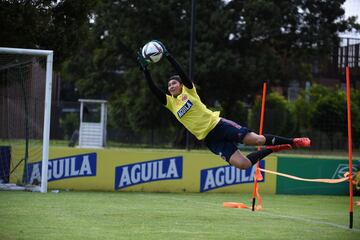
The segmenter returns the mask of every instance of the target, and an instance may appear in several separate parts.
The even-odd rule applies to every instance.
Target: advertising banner
[[[343,160],[323,158],[311,158],[289,157],[278,156],[278,171],[284,173],[303,178],[316,179],[322,178],[327,179],[338,179],[344,177],[345,172],[349,172],[348,160]],[[278,177],[277,184],[276,193],[283,194],[312,194],[335,195],[349,195],[349,183],[346,181],[342,183],[335,184],[308,182],[300,181],[282,177]]]
[[[91,176],[96,176],[96,162],[97,160],[96,153],[89,153],[87,154],[82,154],[73,156],[69,156],[55,159],[50,159],[48,162],[48,182],[69,178],[73,178]],[[36,181],[41,181],[41,173],[42,165],[40,161],[39,162],[29,163],[28,166],[28,182],[32,184]]]
[[[208,151],[163,150],[145,149],[86,149],[62,147],[50,147],[48,170],[48,189],[62,189],[92,191],[136,191],[159,192],[229,192],[252,193],[253,187],[255,168],[251,168],[243,170],[237,169],[227,164],[224,160]],[[333,179],[341,178],[349,171],[347,160],[322,158],[300,157],[292,157],[280,155],[272,155],[260,161],[260,167],[266,169],[296,176],[302,178],[316,179],[320,178]],[[259,182],[259,189],[261,193],[295,194],[317,194],[348,195],[348,182],[334,184],[307,182],[295,180],[262,172],[263,180]],[[28,166],[28,182],[35,184],[41,180],[41,161],[30,159]],[[12,174],[10,181],[15,184],[23,172],[23,167],[19,166]]]
[[[224,160],[208,151],[162,150],[140,149],[87,149],[60,147],[50,147],[48,178],[48,188],[53,189],[86,190],[105,191],[138,191],[161,192],[235,192],[252,193],[255,168],[240,170],[228,165]],[[264,179],[258,184],[263,193],[275,193],[276,187],[276,176],[266,176],[262,172]],[[41,180],[41,161],[32,161],[29,165],[29,182],[34,183]],[[260,162],[260,166],[276,171],[277,157],[268,157]]]
[[[8,183],[9,181],[10,166],[11,152],[11,147],[9,146],[0,146],[0,183]]]

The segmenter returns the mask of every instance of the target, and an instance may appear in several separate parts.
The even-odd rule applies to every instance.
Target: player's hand
[[[137,52],[137,60],[141,70],[143,71],[147,70],[147,66],[149,63],[150,62],[146,61],[146,59],[142,56],[141,49]]]
[[[167,57],[168,55],[169,57],[169,52],[168,51],[162,42],[158,40],[151,40],[155,42],[156,42],[162,47],[163,51],[163,55]]]

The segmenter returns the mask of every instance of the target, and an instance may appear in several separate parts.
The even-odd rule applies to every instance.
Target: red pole
[[[263,131],[264,110],[265,108],[266,90],[266,82],[264,82],[263,85],[262,102],[261,106],[260,125],[259,130],[259,134],[262,135]],[[257,179],[258,178],[254,177],[254,183],[253,196],[252,207],[252,211],[256,210],[255,209],[255,203],[258,190],[258,184]],[[259,172],[260,174],[259,166],[259,162],[257,162],[256,167],[256,172],[255,176],[257,176]],[[260,148],[262,147],[258,146],[258,150],[262,149]]]
[[[349,68],[347,65],[346,70],[346,86],[347,104],[347,108],[348,128],[348,147],[349,167],[349,194],[350,198],[349,209],[349,220],[350,218],[349,228],[353,228],[353,193],[352,184],[353,186],[352,179],[352,173],[353,175],[352,168],[352,134],[351,113],[351,108],[350,87],[350,77]]]

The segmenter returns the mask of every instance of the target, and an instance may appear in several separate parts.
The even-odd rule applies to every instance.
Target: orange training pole
[[[353,203],[352,174],[352,133],[351,114],[351,110],[350,89],[350,77],[349,68],[350,67],[346,66],[346,87],[347,103],[347,107],[348,127],[348,144],[349,164],[349,196],[350,194],[349,219],[350,219],[349,228],[353,228]]]
[[[266,82],[264,82],[263,85],[263,89],[262,100],[261,109],[260,122],[259,133],[260,135],[263,133],[263,129],[264,111],[265,107],[266,91]],[[255,206],[256,196],[259,195],[258,192],[258,186],[257,177],[260,173],[259,166],[259,162],[257,162],[256,167],[256,172],[254,176],[254,185],[253,196],[252,207],[252,211],[256,210],[255,209]],[[258,150],[262,149],[260,148],[262,147],[258,146]]]

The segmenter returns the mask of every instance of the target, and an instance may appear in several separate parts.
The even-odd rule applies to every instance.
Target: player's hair
[[[175,80],[179,82],[180,83],[182,83],[181,77],[178,75],[175,75],[171,76],[168,80],[168,81],[173,80]]]

